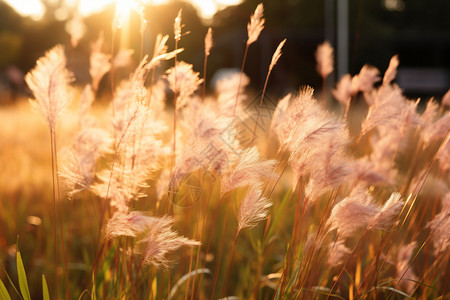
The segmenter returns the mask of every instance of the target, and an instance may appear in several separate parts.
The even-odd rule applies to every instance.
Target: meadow
[[[281,41],[267,67],[265,87],[257,97],[247,89],[251,79],[244,74],[247,49],[255,46],[265,23],[262,3],[250,17],[246,47],[240,72],[224,77],[214,87],[207,87],[204,78],[208,57],[214,52],[214,32],[211,28],[205,35],[204,72],[196,72],[188,62],[179,61],[179,43],[185,32],[181,10],[174,22],[174,35],[158,35],[152,56],[141,55],[141,60],[126,80],[114,81],[123,59],[112,56],[120,51],[105,48],[102,36],[92,45],[89,73],[92,81],[85,86],[75,86],[73,74],[66,68],[68,47],[57,45],[40,58],[26,77],[32,99],[0,108],[0,263],[0,299],[372,299],[449,299],[450,257],[450,135],[450,92],[438,99],[407,99],[395,81],[399,58],[395,55],[384,72],[365,64],[359,73],[342,77],[329,94],[325,92],[327,78],[334,68],[333,49],[327,42],[317,46],[317,69],[324,83],[320,91],[305,86],[273,103],[264,98],[271,72],[282,55],[286,40]],[[101,80],[111,81],[111,98],[99,99],[98,90]],[[167,39],[175,39],[175,49],[167,49]]]

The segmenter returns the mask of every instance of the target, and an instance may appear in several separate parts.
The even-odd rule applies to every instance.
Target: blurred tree
[[[10,7],[4,2],[0,2],[0,9],[1,13],[0,22],[0,68],[3,68],[9,64],[18,63],[20,56],[19,54],[23,43],[22,31],[23,33],[22,22],[22,18]]]

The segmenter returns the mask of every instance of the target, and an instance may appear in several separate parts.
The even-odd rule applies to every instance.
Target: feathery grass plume
[[[101,31],[97,40],[91,47],[90,63],[90,67],[89,72],[91,77],[92,83],[92,87],[94,91],[98,91],[98,86],[100,82],[103,77],[111,68],[111,55],[106,53],[102,52],[102,48],[104,43],[104,35]]]
[[[114,238],[121,236],[136,237],[141,234],[145,232],[149,228],[159,221],[159,218],[147,216],[141,211],[132,211],[127,213],[121,212],[115,212],[108,222],[105,228],[105,238],[106,240]]]
[[[400,149],[404,149],[406,145],[405,146],[405,141],[398,138],[398,132],[394,132],[391,130],[381,130],[379,136],[373,135],[370,140],[370,144],[372,149],[372,153],[370,155],[371,160],[377,163],[381,163],[385,161],[394,161],[395,156]]]
[[[170,170],[166,168],[164,168],[160,175],[160,176],[156,184],[156,196],[158,201],[161,201],[166,194],[167,196],[167,194],[169,190],[169,186],[171,177]]]
[[[186,100],[185,95],[181,97],[177,94],[179,94],[180,89],[177,82],[179,76],[178,71],[183,71],[183,70],[179,70],[180,66],[177,59],[177,52],[174,56],[175,62],[174,67],[170,70],[166,71],[169,73],[167,77],[171,88],[174,94],[173,97],[173,103],[174,107],[173,116],[173,127],[171,168],[173,168],[174,163],[176,162],[177,151],[176,144],[178,137],[177,130],[177,126],[178,112]],[[179,50],[178,49],[178,44],[181,38],[183,25],[181,23],[181,19],[182,9],[180,9],[174,22],[174,29],[175,51]],[[187,76],[189,77],[184,79],[190,80],[190,84],[184,86],[185,92],[192,93],[198,88],[195,85],[199,75]],[[184,70],[188,72],[187,66],[183,64]],[[188,75],[187,73],[182,75]],[[192,74],[194,72],[191,70]],[[185,81],[184,83],[189,83]]]
[[[322,155],[321,153],[322,158],[317,158],[317,164],[311,169],[310,177],[305,189],[305,195],[308,199],[308,205],[312,205],[316,201],[319,196],[337,187],[346,182],[353,171],[353,167],[348,158],[343,155],[339,149],[333,149],[334,147],[330,140],[327,148]]]
[[[236,160],[236,154],[233,149],[239,149],[239,146],[235,146],[231,148],[221,140],[219,131],[216,134],[214,127],[218,128],[216,123],[211,129],[214,131],[209,132],[213,135],[208,138],[204,138],[198,137],[193,139],[183,150],[180,158],[177,162],[173,178],[173,182],[170,183],[175,187],[178,185],[179,180],[191,172],[201,168],[206,172],[211,172],[214,174],[223,174],[230,163],[232,161]],[[230,120],[221,119],[218,123],[227,124],[225,123]],[[208,131],[204,131],[206,134]]]
[[[128,131],[129,127],[135,122],[139,115],[145,114],[148,110],[142,105],[145,101],[148,92],[144,86],[145,76],[147,72],[146,65],[147,61],[147,57],[144,58],[128,81],[122,81],[118,88],[112,104],[114,113],[113,122],[116,140],[116,147],[118,147],[124,136]]]
[[[391,83],[395,78],[397,74],[397,69],[399,65],[399,62],[398,55],[394,55],[391,59],[389,63],[389,65],[384,75],[383,80],[383,85],[387,85]]]
[[[147,89],[151,89],[151,92],[147,91],[148,98],[147,103],[150,103],[150,108],[151,112],[154,117],[155,118],[163,115],[166,105],[166,93],[165,91],[167,84],[164,80],[159,80],[152,86]]]
[[[45,55],[37,60],[36,67],[26,74],[25,80],[35,97],[35,101],[31,101],[31,106],[41,112],[51,131],[55,132],[57,123],[65,110],[72,100],[71,91],[69,84],[73,79],[73,74],[66,69],[66,57],[64,53],[64,46],[58,45],[45,53]]]
[[[66,29],[70,36],[71,40],[71,45],[74,49],[75,48],[77,47],[79,42],[84,35],[86,31],[86,27],[81,16],[77,13],[75,13],[72,18],[68,21],[66,25]]]
[[[273,68],[276,64],[281,56],[282,53],[281,50],[284,45],[286,41],[286,39],[282,40],[276,49],[272,57],[271,62],[269,68],[269,73],[271,72]]]
[[[176,107],[178,111],[187,104],[190,98],[198,88],[203,81],[203,79],[199,79],[199,73],[193,71],[193,66],[189,64],[182,61],[181,62],[177,62],[176,66],[172,68],[167,71],[167,78],[170,87],[173,92],[177,94],[177,103]]]
[[[206,102],[201,102],[197,98],[188,104],[184,111],[185,119],[182,125],[187,129],[187,138],[188,142],[181,153],[177,158],[171,180],[170,189],[176,188],[180,182],[181,179],[193,171],[202,168],[206,171],[222,174],[230,162],[235,160],[240,150],[240,146],[236,136],[237,132],[234,127],[232,119],[220,116],[220,112],[216,110]]]
[[[245,198],[241,201],[238,214],[238,234],[243,228],[254,227],[261,221],[267,218],[268,210],[272,205],[271,201],[267,198],[262,195],[262,189],[263,185],[259,183],[250,186],[246,193]]]
[[[425,226],[430,229],[430,237],[434,247],[434,252],[435,256],[436,256],[447,251],[450,245],[450,191],[442,198],[442,207],[440,212],[434,216],[434,218]]]
[[[146,67],[148,69],[152,69],[159,65],[162,60],[169,60],[173,58],[184,50],[183,48],[175,49],[174,51],[168,52],[167,51],[168,48],[166,44],[169,37],[168,35],[162,36],[164,35],[158,34],[156,38],[154,50],[152,59],[151,60]]]
[[[97,175],[101,182],[92,186],[93,192],[103,198],[108,198],[112,207],[121,212],[127,212],[131,201],[144,196],[140,189],[147,187],[146,182],[153,171],[159,168],[160,158],[166,156],[168,151],[161,141],[162,133],[168,129],[163,123],[153,118],[150,109],[144,103],[147,96],[144,81],[148,70],[146,66],[147,58],[145,57],[129,80],[122,82],[117,91],[113,101],[114,110],[113,125],[115,133],[115,158],[112,170],[104,170]]]
[[[378,164],[366,156],[353,162],[353,176],[356,181],[361,181],[365,182],[370,185],[375,185],[383,183],[387,183],[392,184],[392,180],[398,172],[396,170],[392,170],[390,164]],[[379,167],[381,166],[380,170],[376,170],[375,166]],[[386,165],[389,168],[385,168]]]
[[[379,73],[380,73],[378,69],[372,66],[366,65],[364,65],[361,69],[359,74],[355,75],[352,79],[352,83],[358,91],[365,92],[369,92],[374,88],[374,84],[380,80]]]
[[[443,97],[441,101],[441,105],[446,107],[450,107],[450,90],[448,90]]]
[[[206,83],[207,63],[210,53],[213,46],[212,28],[210,27],[209,27],[204,40],[204,54],[203,73],[203,77],[202,94],[202,98],[203,102],[205,100],[206,92]]]
[[[237,116],[236,115],[236,111],[238,104],[240,89],[240,85],[243,74],[245,64],[250,44],[251,44],[257,40],[264,26],[265,19],[262,18],[263,14],[263,5],[264,4],[260,3],[255,10],[254,14],[251,16],[250,21],[247,26],[248,36],[244,53],[244,55],[241,67],[239,80],[238,87],[236,91],[237,92],[233,109],[233,117]]]
[[[442,197],[441,202],[443,208],[446,207],[450,207],[450,190]]]
[[[182,29],[184,26],[185,25],[181,23],[182,21],[182,9],[180,9],[175,19],[174,24],[173,31],[174,29],[174,37],[175,41],[179,41],[181,39],[182,33]]]
[[[298,96],[291,99],[286,112],[283,116],[283,120],[279,125],[271,124],[280,142],[280,150],[286,146],[291,153],[289,159],[290,164],[296,174],[292,181],[295,188],[300,175],[305,175],[313,169],[316,162],[333,153],[333,156],[343,150],[349,141],[348,133],[344,121],[336,118],[329,114],[316,100],[312,98],[313,90],[308,87],[300,91]],[[347,173],[347,167],[344,159],[338,159],[336,165],[328,165],[330,169],[341,170],[340,174],[343,175]],[[317,167],[318,172],[316,175],[322,174],[330,179],[331,173],[319,171]],[[313,181],[312,184],[317,183],[323,180],[316,177],[317,181]],[[324,145],[330,145],[328,154],[326,153],[327,149]],[[344,178],[345,176],[338,176],[333,179]],[[312,187],[308,190],[313,193]],[[285,101],[281,105],[286,106]],[[332,180],[329,183],[338,181]],[[344,156],[338,155],[341,158]]]
[[[383,108],[376,104],[373,105],[372,113],[378,109],[377,115],[371,121],[377,122],[378,135],[372,135],[370,140],[371,144],[372,152],[367,159],[371,162],[370,163],[364,162],[362,159],[359,170],[363,172],[368,171],[377,173],[386,180],[387,183],[393,183],[396,175],[395,158],[398,152],[403,151],[407,145],[405,139],[399,138],[399,132],[403,137],[406,130],[415,128],[421,123],[420,118],[416,112],[417,103],[406,101],[401,103],[397,106],[394,106],[399,115],[393,117],[389,111],[387,117],[392,117],[384,123],[381,122],[384,113]],[[377,121],[374,121],[375,118],[381,118]],[[400,109],[398,106],[404,106]]]
[[[304,241],[303,253],[305,254],[310,253],[317,253],[323,247],[326,236],[326,235],[322,234],[318,234],[317,231],[313,229],[314,230],[309,230],[306,237]],[[305,260],[303,268],[305,268],[310,262]],[[299,262],[302,263],[302,261]]]
[[[417,243],[413,242],[411,243],[400,247],[397,257],[395,261],[396,273],[396,279],[400,281],[399,286],[407,291],[407,293],[411,293],[416,285],[416,281],[418,281],[418,277],[415,274],[412,269],[409,265],[413,252],[416,247]]]
[[[177,232],[172,230],[174,219],[168,216],[165,216],[160,218],[149,227],[143,238],[139,242],[138,246],[141,250],[143,257],[143,263],[150,264],[158,268],[169,268],[172,261],[166,256],[171,252],[178,250],[181,246],[196,246],[201,245],[199,241],[192,240],[182,236],[179,236]]]
[[[450,129],[450,111],[447,111],[446,113],[437,120],[431,124],[427,124],[423,129],[421,133],[422,133],[422,137],[424,141],[425,145],[429,145],[431,142],[444,138],[448,133]]]
[[[184,119],[181,122],[188,140],[201,140],[208,141],[217,137],[223,132],[230,123],[226,123],[231,121],[229,118],[221,116],[221,111],[216,108],[214,102],[210,101],[202,102],[198,97],[193,99],[188,104],[183,112]]]
[[[438,118],[439,110],[439,104],[432,98],[427,102],[425,111],[424,111],[420,117],[422,127],[423,126],[430,126]]]
[[[102,198],[109,199],[109,205],[116,211],[123,213],[127,213],[129,210],[129,204],[131,201],[144,196],[143,194],[139,193],[139,186],[133,182],[133,175],[128,171],[120,172],[116,170],[102,170],[96,175],[101,183],[96,183],[91,186],[91,191],[95,194]]]
[[[169,35],[166,35],[158,34],[156,38],[153,55],[153,57],[156,57],[163,54],[167,53],[167,50],[168,48],[166,44],[169,38]]]
[[[222,186],[221,188],[222,194],[234,190],[236,188],[254,184],[262,179],[269,179],[274,178],[276,174],[274,170],[276,164],[276,160],[263,160],[256,146],[244,150],[239,156],[236,162],[232,165],[229,168],[222,178]]]
[[[369,183],[373,184],[382,182],[390,184],[394,184],[397,173],[395,159],[398,152],[404,147],[403,140],[398,138],[398,132],[391,130],[385,130],[380,135],[381,137],[374,136],[371,140],[372,152],[370,155],[359,160],[356,174],[356,177],[364,180]]]
[[[333,48],[328,41],[325,41],[317,47],[317,49],[315,53],[315,57],[317,64],[316,68],[318,73],[320,74],[322,78],[326,78],[327,76],[333,72],[334,67],[334,50]]]
[[[134,53],[134,50],[132,49],[120,49],[116,55],[114,57],[112,61],[112,65],[114,69],[126,67],[132,64],[132,57]]]
[[[169,60],[175,57],[180,53],[184,51],[184,48],[179,48],[175,50],[170,52],[161,54],[157,56],[154,56],[146,67],[148,70],[152,69],[159,65],[161,61],[165,60]]]
[[[199,139],[191,142],[185,146],[181,152],[177,157],[173,173],[170,179],[169,190],[174,191],[184,178],[192,172],[197,170],[202,169],[206,172],[216,169],[220,170],[222,165],[225,165],[227,161],[227,157],[225,151],[218,147],[216,143],[211,144],[204,140]]]
[[[213,46],[213,42],[212,29],[213,28],[209,27],[206,35],[204,41],[204,50],[205,56],[209,56],[210,54],[210,52]]]
[[[75,194],[84,190],[88,190],[93,183],[95,178],[96,164],[99,157],[107,153],[111,153],[112,140],[107,132],[98,128],[84,128],[77,136],[69,149],[67,149],[67,156],[62,165],[59,174],[64,181],[65,185],[69,190],[68,194],[70,198]]]
[[[278,46],[272,57],[272,59],[266,77],[262,93],[261,94],[260,101],[257,114],[254,128],[252,138],[250,144],[253,145],[254,140],[256,136],[256,132],[260,115],[263,101],[268,82],[269,78],[270,75],[273,68],[274,67],[281,56],[281,50],[286,41],[286,39],[284,39]]]
[[[349,237],[357,230],[361,228],[366,228],[368,223],[378,211],[376,206],[373,203],[373,198],[364,186],[358,185],[353,190],[350,195],[334,206],[331,212],[331,214],[327,222],[330,226],[329,232],[336,229],[339,237],[343,239]]]
[[[345,124],[338,120],[334,120],[335,124],[339,127],[329,128],[331,132],[326,132],[326,127],[319,127],[313,132],[311,136],[317,134],[324,129],[322,137],[317,137],[321,142],[321,147],[311,150],[304,146],[303,151],[308,154],[302,157],[294,149],[292,159],[299,159],[291,163],[297,167],[294,170],[302,172],[300,165],[305,165],[309,162],[300,163],[309,157],[316,162],[305,169],[310,170],[310,177],[305,190],[305,194],[311,204],[322,194],[344,183],[352,172],[353,167],[350,160],[345,153],[345,148],[350,142],[349,135]],[[310,147],[315,147],[315,143],[311,143]],[[298,176],[303,175],[298,173]]]
[[[256,7],[254,14],[251,16],[250,21],[247,26],[248,36],[247,45],[249,45],[255,42],[258,38],[260,34],[264,27],[265,20],[263,17],[263,11],[264,11],[262,2]]]
[[[153,124],[146,124],[142,131],[142,121],[140,118],[136,123],[135,128],[129,128],[130,133],[127,134],[116,154],[115,168],[111,170],[103,170],[96,175],[100,182],[92,185],[91,190],[100,197],[109,199],[111,207],[120,212],[128,212],[130,202],[146,196],[142,189],[148,188],[147,182],[153,172],[160,168],[159,163],[162,157],[167,157],[169,150],[155,134],[151,132]],[[145,114],[141,117],[145,119],[149,116]],[[143,136],[140,135],[143,131]]]
[[[398,130],[398,128],[403,128],[407,126],[416,126],[420,124],[420,119],[415,110],[417,106],[417,102],[407,101],[402,94],[401,89],[397,86],[382,86],[384,87],[378,91],[380,92],[375,99],[375,102],[370,107],[367,115],[361,126],[361,136],[365,134],[375,127],[383,127],[388,130],[393,129]]]
[[[78,113],[79,119],[79,124],[81,128],[89,127],[91,125],[95,122],[94,119],[89,116],[90,109],[92,104],[95,99],[95,94],[92,88],[91,84],[87,84],[84,88],[80,98],[79,105]]]
[[[339,81],[337,84],[336,89],[333,89],[332,92],[333,95],[339,103],[345,107],[346,107],[348,102],[349,102],[352,95],[352,79],[350,74],[345,74]]]
[[[420,116],[417,111],[417,108],[420,101],[420,99],[415,100],[417,101],[405,101],[401,116],[402,120],[401,122],[400,133],[403,134],[406,130],[413,129],[417,127],[422,125],[422,122]]]
[[[308,94],[313,91],[309,91],[303,92],[302,100],[298,100],[290,110],[294,112],[286,127],[292,127],[287,129],[289,133],[284,138],[289,142],[288,148],[291,152],[289,162],[297,176],[293,177],[294,188],[300,176],[305,175],[313,170],[317,170],[313,177],[313,185],[308,189],[311,194],[317,196],[320,191],[312,189],[314,185],[320,182],[323,188],[332,186],[345,178],[349,171],[349,167],[343,151],[349,142],[349,136],[345,123],[342,119],[338,119],[326,112],[322,106]],[[320,167],[316,167],[319,160],[324,164]]]
[[[245,91],[246,87],[249,85],[250,81],[249,77],[243,73],[241,74],[237,72],[226,75],[222,78],[216,82],[215,89],[217,96],[217,101],[222,112],[226,116],[233,117],[233,110],[236,104],[236,111],[237,115],[242,115],[241,113],[244,109],[243,103],[247,98]]]
[[[438,154],[438,157],[439,165],[442,171],[447,172],[449,169],[450,171],[450,138],[446,143],[441,149]]]
[[[401,193],[392,193],[390,197],[377,213],[369,220],[367,228],[369,230],[376,230],[389,231],[396,223],[399,215],[404,205],[404,203],[401,198]]]
[[[279,105],[286,106],[286,113],[281,115],[280,118],[279,126],[276,124],[271,125],[274,130],[280,143],[280,150],[282,147],[289,146],[290,151],[293,148],[292,143],[293,138],[299,133],[302,133],[298,126],[303,123],[311,117],[322,114],[321,106],[316,105],[316,101],[313,97],[313,89],[310,87],[306,87],[301,89],[297,95],[289,99],[285,98],[283,102]]]
[[[115,96],[112,103],[114,114],[113,120],[114,135],[116,140],[115,143],[115,147],[118,148],[129,131],[128,129],[134,124],[135,124],[140,114],[140,106],[143,106],[135,102],[138,99],[145,99],[146,94],[146,90],[139,89],[137,90],[133,90],[134,83],[130,81],[125,81],[120,84],[116,90]]]
[[[66,58],[63,46],[57,45],[45,53],[45,55],[37,60],[36,65],[25,77],[25,80],[34,95],[35,100],[29,100],[33,108],[40,111],[50,130],[51,160],[52,171],[53,201],[53,231],[55,270],[58,270],[58,259],[57,216],[59,216],[60,226],[60,240],[62,248],[62,254],[64,261],[64,270],[66,286],[66,298],[69,299],[68,266],[65,245],[64,232],[62,220],[62,208],[58,175],[58,164],[56,140],[56,126],[64,111],[68,106],[72,100],[72,92],[69,84],[72,80],[72,73],[66,69]],[[58,286],[58,272],[55,271],[55,285]],[[57,212],[57,203],[59,203],[59,215]],[[58,287],[55,288],[56,295],[58,295]]]
[[[343,258],[347,256],[351,253],[351,250],[345,246],[345,242],[343,239],[339,239],[335,242],[333,241],[329,244],[328,249],[328,264],[332,267],[334,267],[344,263],[344,262]]]
[[[290,99],[292,98],[292,94],[288,94],[282,98],[278,103],[276,108],[272,116],[270,127],[269,131],[271,136],[272,135],[281,130],[280,128],[286,120],[287,118],[287,112],[289,105]]]

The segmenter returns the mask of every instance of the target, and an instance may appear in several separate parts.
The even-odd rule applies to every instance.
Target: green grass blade
[[[14,283],[7,272],[3,264],[0,264],[0,265],[2,268],[9,282],[17,295],[18,295],[19,299],[23,299],[16,287]]]
[[[45,275],[42,275],[42,286],[43,296],[43,300],[50,300],[49,292],[48,290],[48,286],[46,280]]]
[[[19,251],[18,250],[17,255],[17,268],[19,284],[20,290],[22,295],[25,300],[31,300],[31,298],[28,286],[27,279],[22,259]]]
[[[1,280],[0,278],[0,300],[11,300],[11,299],[7,290],[5,286]]]
[[[281,289],[282,288],[278,287],[276,293],[274,300],[279,300],[280,299],[280,295]]]
[[[91,295],[91,300],[97,300],[96,293],[96,285],[94,276],[92,276],[92,283],[93,283]]]

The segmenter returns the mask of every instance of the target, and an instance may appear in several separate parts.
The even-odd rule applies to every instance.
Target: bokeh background
[[[356,74],[364,64],[372,64],[384,72],[393,54],[399,54],[400,64],[397,82],[407,96],[425,98],[433,96],[440,99],[450,86],[450,2],[441,0],[424,1],[420,0],[326,0],[318,1],[296,0],[279,0],[275,1],[263,1],[266,26],[257,43],[251,46],[245,70],[252,80],[251,87],[257,91],[261,89],[273,51],[283,38],[287,38],[282,57],[272,75],[267,95],[276,98],[307,84],[319,89],[321,80],[315,69],[314,52],[318,44],[327,39],[334,47],[336,52],[336,69],[328,83],[330,89],[344,73]],[[84,84],[89,80],[88,61],[90,46],[97,38],[100,31],[105,33],[106,47],[110,47],[115,4],[112,0],[90,1],[76,0],[0,0],[0,103],[5,104],[16,100],[27,93],[22,77],[49,48],[59,43],[66,44],[69,54],[68,66],[76,74],[77,84]],[[173,36],[173,22],[179,9],[183,9],[184,30],[191,33],[184,35],[179,45],[185,49],[180,58],[193,64],[195,70],[202,71],[203,61],[203,39],[209,25],[213,27],[215,47],[209,59],[207,76],[209,84],[218,70],[225,68],[239,68],[242,60],[246,38],[246,25],[259,0],[194,0],[185,2],[165,0],[146,0],[143,13],[148,23],[144,32],[143,52],[151,55],[156,34],[161,33]],[[68,31],[72,18],[81,16],[84,28],[84,34],[77,47],[71,47]],[[129,48],[140,49],[141,40],[139,18],[136,12],[132,12]],[[134,64],[139,60],[140,52],[135,50]],[[173,45],[173,39],[169,39],[169,47]]]

